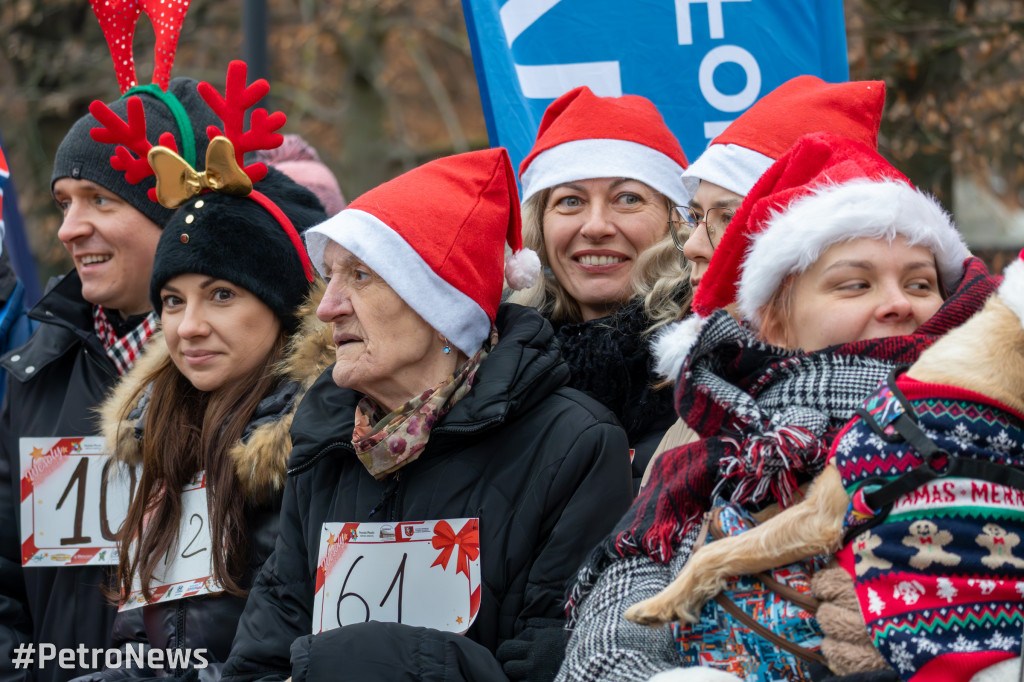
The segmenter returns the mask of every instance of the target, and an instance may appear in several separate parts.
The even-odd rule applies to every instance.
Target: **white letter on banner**
[[[533,66],[515,65],[518,78],[525,97],[537,99],[553,99],[578,86],[589,86],[596,96],[609,97],[617,97],[622,95],[621,76],[618,62],[598,62]]]
[[[507,43],[510,48],[517,37],[545,13],[559,3],[562,0],[509,0],[499,11],[501,21],[506,37]]]
[[[753,56],[742,47],[731,45],[724,45],[715,48],[706,54],[700,65],[699,74],[699,84],[701,92],[707,102],[720,111],[732,112],[744,110],[755,102],[761,87],[761,76],[759,67]],[[713,77],[715,69],[720,65],[728,62],[736,63],[743,68],[747,81],[746,86],[739,94],[729,95],[721,93],[715,86]]]
[[[525,98],[535,99],[553,99],[576,87],[587,85],[597,96],[622,96],[622,88],[619,61],[604,61],[569,64],[525,65],[515,64],[518,79]],[[518,37],[547,12],[562,0],[508,0],[499,12],[509,49]]]
[[[710,35],[710,39],[724,39],[724,24],[722,12],[722,2],[747,2],[751,0],[675,0],[677,24],[678,45],[693,45],[692,26],[690,14],[690,6],[695,3],[708,4],[708,18]]]

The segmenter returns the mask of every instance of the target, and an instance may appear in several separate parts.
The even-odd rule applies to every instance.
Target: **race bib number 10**
[[[479,521],[476,517],[435,521],[382,523],[325,523],[322,530],[314,599],[313,634],[350,624],[369,621],[394,622],[459,633],[466,632],[476,617],[480,603],[480,564]]]
[[[116,534],[123,522],[139,476],[135,468],[119,465],[105,455],[103,437],[76,437],[72,438],[21,438],[19,443],[21,464],[21,521],[22,563],[25,567],[112,564],[118,564]]]

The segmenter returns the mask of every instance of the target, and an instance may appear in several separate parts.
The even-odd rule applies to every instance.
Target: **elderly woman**
[[[225,680],[334,679],[339,672],[358,680],[553,678],[564,647],[564,591],[576,568],[631,502],[626,436],[607,409],[568,386],[569,370],[559,356],[551,326],[532,308],[499,304],[503,278],[521,285],[529,274],[521,244],[514,174],[504,149],[440,158],[364,194],[344,211],[307,233],[311,258],[329,282],[317,315],[332,326],[337,363],[311,387],[294,417],[292,453],[277,547],[252,589],[224,675]],[[395,572],[395,566],[370,559],[325,603],[323,620],[313,618],[324,523],[346,523],[345,541],[367,522],[386,522],[379,532],[404,537],[414,522],[447,520],[460,537],[459,562],[478,557],[480,570],[476,619],[451,628],[465,636],[417,625],[391,611],[370,615]],[[339,599],[362,590],[356,583],[372,573],[388,575],[380,595],[367,600],[366,622],[341,624]],[[402,609],[409,614],[428,596],[406,589]],[[506,652],[505,672],[494,655],[501,644]],[[517,253],[502,268],[506,242]],[[534,647],[541,639],[556,646]]]
[[[651,101],[639,96],[598,97],[582,86],[555,100],[546,111],[533,149],[519,167],[523,189],[524,243],[539,253],[547,275],[533,287],[513,295],[509,300],[538,308],[553,324],[572,372],[571,385],[594,396],[616,414],[629,436],[635,489],[655,447],[673,420],[670,390],[656,390],[646,332],[678,317],[688,301],[685,270],[668,234],[674,204],[685,206],[689,198],[680,177],[688,162],[678,142]]]

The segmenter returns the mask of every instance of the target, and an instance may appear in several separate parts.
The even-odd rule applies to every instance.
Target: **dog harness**
[[[919,681],[967,681],[978,671],[1020,654],[1024,619],[1024,473],[1024,417],[986,396],[959,388],[920,382],[894,373],[866,401],[835,442],[831,453],[851,500],[845,523],[847,536],[838,560],[853,578],[866,625],[876,647],[903,679]]]

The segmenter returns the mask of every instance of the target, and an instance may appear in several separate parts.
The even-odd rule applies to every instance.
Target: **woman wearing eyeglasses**
[[[519,168],[523,191],[523,242],[539,254],[546,275],[533,287],[511,295],[509,301],[539,308],[556,329],[565,358],[572,371],[572,386],[591,394],[616,414],[629,436],[635,490],[658,441],[674,420],[671,391],[652,388],[656,381],[649,345],[649,332],[677,318],[687,308],[689,296],[685,266],[668,233],[670,218],[679,221],[672,206],[686,205],[689,198],[680,177],[688,163],[682,149],[653,104],[642,96],[599,97],[583,86],[556,99],[545,112],[534,147]]]

